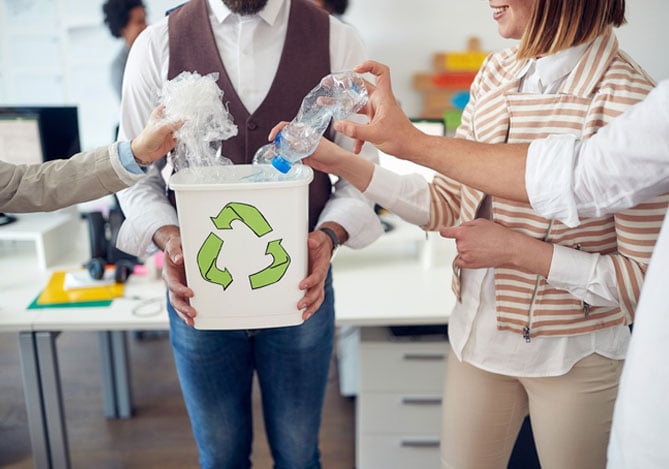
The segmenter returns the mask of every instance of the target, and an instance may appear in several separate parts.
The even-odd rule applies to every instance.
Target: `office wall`
[[[371,58],[390,65],[393,78],[393,87],[407,114],[416,116],[421,110],[420,96],[412,88],[412,76],[417,71],[431,71],[433,52],[448,50],[460,50],[466,48],[466,39],[473,35],[480,37],[483,50],[494,50],[512,45],[516,42],[500,38],[487,0],[349,0],[350,6],[344,18],[359,30],[366,43]],[[669,3],[665,0],[627,0],[628,23],[616,31],[620,45],[657,80],[669,78],[669,62],[664,44],[669,44],[669,33],[664,20],[669,17]]]
[[[83,148],[90,148],[107,143],[111,140],[118,113],[118,101],[110,84],[109,65],[122,44],[110,36],[103,22],[101,10],[102,1],[84,0],[0,0],[0,104],[78,104]],[[411,87],[413,73],[430,69],[434,51],[464,49],[468,37],[474,35],[480,37],[483,48],[490,50],[508,46],[513,43],[499,38],[487,0],[350,0],[351,5],[344,19],[356,27],[367,44],[371,57],[391,66],[396,93],[408,115],[416,115],[420,109],[420,97]],[[669,42],[669,32],[663,21],[669,16],[669,3],[664,0],[627,0],[629,23],[617,31],[621,45],[657,79],[669,78],[669,66],[664,48]],[[150,22],[159,20],[167,8],[179,4],[183,0],[146,0]]]

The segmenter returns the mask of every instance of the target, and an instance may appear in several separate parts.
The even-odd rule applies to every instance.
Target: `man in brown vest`
[[[176,212],[165,195],[165,184],[157,168],[151,168],[143,185],[118,195],[127,219],[118,237],[118,247],[139,256],[158,248],[165,252],[165,277],[169,288],[171,337],[176,365],[203,467],[235,469],[249,467],[252,440],[251,389],[255,369],[262,391],[265,426],[276,468],[320,468],[318,436],[334,333],[334,302],[329,265],[331,254],[340,242],[356,249],[369,244],[383,232],[370,203],[356,190],[342,181],[332,186],[328,175],[316,171],[309,189],[309,276],[299,285],[306,293],[298,305],[307,320],[300,326],[256,330],[202,331],[191,328],[195,312],[188,302],[194,293],[186,286]],[[163,83],[184,71],[219,74],[218,86],[239,130],[238,136],[222,142],[222,153],[236,163],[251,163],[255,151],[266,142],[271,129],[277,122],[294,118],[303,97],[328,73],[350,69],[365,58],[364,48],[355,30],[327,14],[308,0],[192,0],[143,32],[134,44],[127,63],[121,115],[121,139],[135,135],[156,100]],[[341,135],[332,135],[336,142],[351,148],[353,143]],[[370,147],[368,157],[377,157]]]

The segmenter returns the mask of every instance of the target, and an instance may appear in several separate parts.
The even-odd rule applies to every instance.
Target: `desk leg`
[[[51,468],[48,439],[47,426],[43,404],[43,395],[34,332],[20,332],[19,339],[20,358],[24,390],[34,466],[38,468]]]
[[[126,331],[101,331],[98,333],[101,364],[103,399],[103,408],[105,417],[112,418],[130,418],[132,414],[132,408],[131,387],[128,358]]]
[[[70,465],[68,442],[62,398],[62,394],[58,363],[58,358],[55,340],[59,334],[58,332],[35,332],[40,375],[43,393],[44,411],[46,419],[52,466],[56,469],[68,469]]]
[[[119,418],[117,410],[113,360],[111,333],[110,331],[99,331],[98,336],[102,381],[103,403],[103,410],[105,418]]]
[[[112,348],[114,373],[116,404],[117,413],[119,418],[130,418],[132,414],[132,398],[127,347],[127,336],[126,331],[110,331]]]

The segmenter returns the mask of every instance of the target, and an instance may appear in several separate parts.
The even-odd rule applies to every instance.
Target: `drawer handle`
[[[432,448],[439,447],[440,443],[439,439],[429,438],[410,438],[406,439],[402,439],[399,445],[403,447],[422,448]]]
[[[402,397],[402,404],[411,405],[441,405],[442,401],[441,397],[430,397],[426,398],[416,397]]]
[[[425,354],[407,353],[403,355],[403,359],[406,360],[429,361],[442,361],[446,358],[444,354]]]

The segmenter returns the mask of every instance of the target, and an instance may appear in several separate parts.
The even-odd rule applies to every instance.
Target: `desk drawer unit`
[[[360,365],[360,386],[357,401],[357,420],[356,424],[357,440],[357,469],[418,467],[427,469],[439,467],[439,445],[442,389],[445,376],[448,344],[444,337],[435,336],[394,338],[386,328],[363,328],[361,333],[359,357]]]

